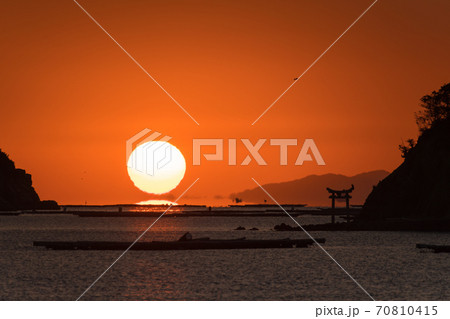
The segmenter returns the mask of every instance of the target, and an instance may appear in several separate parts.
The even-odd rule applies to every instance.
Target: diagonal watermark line
[[[253,177],[252,179],[269,197],[287,214],[301,229],[304,232],[313,240],[315,244],[319,246],[322,251],[328,256],[338,265],[341,270],[345,272],[345,273],[362,291],[374,301],[376,301],[367,291],[367,290],[362,287],[341,265],[323,248],[323,246],[318,243],[315,238],[300,225],[295,218],[293,218],[276,200],[258,183]]]
[[[110,33],[108,33],[92,15],[83,7],[75,0],[72,1],[93,21],[111,40],[130,58],[145,74],[159,86],[161,90],[163,90],[168,97],[188,115],[197,125],[200,125],[190,113],[168,92],[152,75],[150,75],[148,71],[126,50],[112,37]]]
[[[115,264],[134,246],[158,221],[158,220],[164,216],[166,212],[172,208],[174,204],[172,204],[145,230],[140,236],[137,237],[137,238],[126,250],[122,252],[122,254],[103,272],[85,291],[75,300],[78,301],[97,283]],[[196,183],[199,179],[198,177],[175,201],[176,202]]]
[[[344,35],[367,13],[378,1],[379,0],[375,0],[353,23],[320,55],[310,66],[299,76],[295,79],[293,83],[270,105],[266,108],[262,114],[252,123],[252,126],[277,103],[294,85],[296,83],[319,61]]]

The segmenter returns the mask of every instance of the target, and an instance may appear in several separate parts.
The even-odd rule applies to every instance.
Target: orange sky
[[[54,199],[63,204],[82,204],[131,203],[153,198],[134,187],[127,174],[125,159],[125,140],[146,127],[173,137],[172,141],[187,158],[187,170],[184,180],[171,194],[176,197],[198,177],[199,181],[180,202],[212,202],[217,195],[227,197],[232,192],[254,187],[253,177],[261,183],[291,180],[311,174],[338,173],[349,175],[376,169],[392,170],[402,161],[397,146],[404,139],[417,136],[413,112],[418,109],[419,98],[449,81],[449,60],[450,2],[443,0],[417,1],[396,0],[380,1],[255,125],[250,124],[293,82],[373,1],[107,1],[83,0],[79,2],[200,122],[199,127],[182,111],[71,1],[15,1],[4,2],[0,13],[1,41],[0,147],[10,155],[17,165],[32,174],[35,187],[42,199]],[[192,167],[192,138],[283,138],[314,139],[327,165],[322,167],[310,162],[300,167],[293,164],[300,148],[290,150],[290,166],[278,166],[278,149],[267,147],[261,152],[270,165],[262,167],[256,165],[228,167],[226,162],[207,162],[197,167]]]

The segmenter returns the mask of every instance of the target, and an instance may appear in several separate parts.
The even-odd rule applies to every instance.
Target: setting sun
[[[127,164],[128,173],[135,186],[141,190],[148,193],[159,194],[167,193],[175,188],[183,178],[186,170],[186,163],[183,155],[176,147],[167,142],[157,141],[151,141],[140,145],[133,151],[128,159]]]

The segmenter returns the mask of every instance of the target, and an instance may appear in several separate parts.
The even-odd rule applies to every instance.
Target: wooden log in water
[[[305,248],[315,243],[310,239],[288,239],[266,240],[255,240],[238,239],[234,240],[200,240],[178,241],[167,241],[136,242],[129,250],[193,250],[216,249],[252,249],[275,248]],[[46,247],[47,249],[60,250],[126,250],[133,242],[98,241],[35,241],[32,245]],[[325,238],[314,239],[319,243],[325,243]]]
[[[440,252],[450,253],[450,245],[439,245],[421,244],[416,244],[416,248],[423,249],[430,249],[434,251],[436,253],[442,253]]]
[[[17,216],[21,214],[20,212],[11,212],[7,211],[9,212],[0,212],[0,216]]]

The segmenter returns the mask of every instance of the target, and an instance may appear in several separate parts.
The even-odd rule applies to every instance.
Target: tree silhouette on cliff
[[[450,121],[450,83],[445,83],[438,91],[434,91],[430,94],[426,95],[421,98],[421,104],[422,110],[415,113],[416,122],[421,135],[425,132],[438,125],[445,124]],[[411,149],[415,148],[416,142],[414,139],[410,139],[398,146],[404,159],[407,156]]]
[[[432,93],[421,98],[421,106],[423,109],[415,114],[416,116],[416,122],[421,133],[444,121],[448,120],[450,117],[450,82],[442,86],[439,91],[433,91]]]
[[[375,187],[366,199],[361,215],[362,219],[382,220],[386,221],[396,219],[404,227],[411,229],[444,230],[450,232],[450,104],[450,84],[446,83],[438,90],[424,96],[421,100],[421,110],[415,114],[419,132],[418,141],[410,141],[402,150],[405,161]]]

